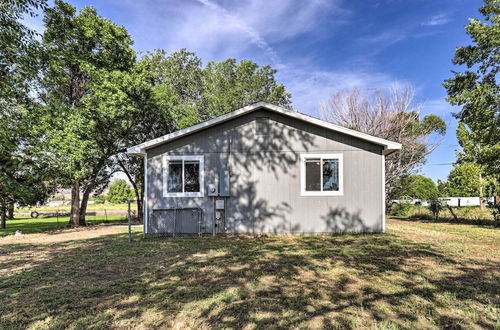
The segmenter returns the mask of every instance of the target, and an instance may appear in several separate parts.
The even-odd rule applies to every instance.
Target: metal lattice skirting
[[[201,235],[204,229],[203,224],[202,226],[203,213],[201,208],[170,208],[166,209],[154,209],[152,213],[153,222],[156,227],[152,232],[153,236],[171,236],[173,237],[180,236]]]

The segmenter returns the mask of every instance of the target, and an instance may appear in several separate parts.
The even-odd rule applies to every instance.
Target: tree
[[[202,96],[201,119],[206,120],[229,112],[247,105],[260,101],[264,101],[288,108],[291,106],[290,95],[282,84],[278,84],[275,78],[276,70],[267,65],[259,67],[257,64],[249,60],[244,60],[238,63],[233,59],[228,59],[221,62],[209,62],[203,70],[203,91]]]
[[[125,29],[98,15],[94,8],[86,7],[77,14],[74,7],[62,1],[57,0],[53,8],[47,8],[44,20],[46,29],[42,38],[43,58],[43,68],[39,94],[42,105],[41,110],[35,114],[39,119],[38,131],[40,139],[45,142],[40,148],[48,151],[46,160],[49,167],[55,169],[54,177],[62,185],[72,185],[72,194],[70,226],[85,224],[85,212],[89,195],[96,186],[104,184],[112,172],[112,163],[110,159],[116,150],[109,148],[109,141],[114,138],[109,131],[113,124],[108,120],[117,114],[110,109],[99,107],[99,111],[87,106],[91,102],[85,99],[95,83],[103,81],[108,74],[128,70],[135,62],[135,54],[131,46],[133,42]],[[83,188],[83,197],[80,203],[80,192]],[[110,110],[110,115],[104,112]]]
[[[386,189],[386,198],[391,197],[391,192],[397,179],[410,173],[425,162],[425,157],[439,145],[440,141],[438,137],[444,135],[446,131],[446,126],[443,120],[437,115],[427,115],[421,118],[419,111],[422,106],[414,103],[414,89],[409,86],[402,88],[396,86],[388,92],[379,91],[369,94],[358,89],[344,90],[334,93],[328,102],[321,107],[320,112],[323,119],[333,123],[402,144],[402,149],[385,157]]]
[[[499,179],[500,175],[500,119],[500,87],[497,81],[500,68],[499,62],[500,46],[500,0],[485,0],[484,5],[478,10],[484,17],[484,23],[474,18],[469,20],[469,24],[465,28],[466,32],[472,39],[472,45],[458,47],[452,62],[456,65],[464,65],[466,68],[464,72],[453,71],[453,78],[445,80],[444,86],[449,94],[447,100],[453,105],[462,106],[461,110],[454,115],[463,125],[462,131],[467,130],[470,135],[470,144],[475,150],[475,161],[483,166],[486,173]]]
[[[132,195],[133,197],[133,192],[129,185],[127,184],[125,180],[121,179],[120,179],[113,181],[109,187],[109,191],[107,195],[109,202],[114,203],[124,203],[131,199]]]
[[[483,194],[488,186],[494,185],[494,179],[483,176],[481,166],[472,162],[467,162],[463,163],[455,164],[454,167],[449,174],[446,182],[439,182],[439,191],[443,196],[456,197],[473,197],[480,196],[482,200]]]
[[[433,180],[429,178],[422,175],[417,175],[413,174],[411,175],[407,175],[400,178],[395,182],[393,190],[391,192],[391,199],[400,199],[404,196],[408,196],[414,199],[427,200],[433,197],[438,196],[438,190],[436,185]]]
[[[29,138],[29,132],[26,128],[31,126],[27,114],[36,105],[31,99],[29,93],[31,84],[36,76],[38,60],[36,53],[38,45],[34,37],[36,33],[21,23],[25,14],[35,17],[35,10],[46,6],[46,1],[26,0],[8,0],[0,3],[0,124],[0,199],[1,227],[6,228],[6,218],[7,208],[11,214],[15,204],[22,205],[33,205],[43,201],[47,198],[50,190],[44,181],[44,172],[38,161],[38,155],[26,152],[28,146],[31,142]]]
[[[7,209],[11,210],[16,205],[35,205],[46,200],[49,196],[51,189],[44,181],[46,172],[41,163],[37,161],[37,156],[26,152],[24,147],[28,141],[26,138],[26,127],[28,127],[26,120],[25,112],[19,109],[6,108],[0,115],[0,121],[2,124],[0,128],[0,200],[1,228],[6,228]]]

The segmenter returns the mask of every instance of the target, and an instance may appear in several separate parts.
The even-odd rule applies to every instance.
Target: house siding
[[[166,228],[159,217],[152,218],[152,210],[175,208],[202,208],[202,227],[204,232],[212,233],[214,205],[213,197],[208,197],[205,186],[205,197],[163,197],[163,155],[204,155],[204,165],[205,184],[216,183],[220,169],[230,169],[230,196],[226,200],[226,228],[229,233],[306,233],[359,232],[382,232],[384,227],[383,186],[383,147],[366,141],[273,112],[261,109],[220,124],[147,150],[147,202],[148,220],[145,225],[146,234],[162,234]],[[300,185],[300,157],[301,153],[339,153],[343,155],[343,169],[344,191],[343,196],[301,196]]]

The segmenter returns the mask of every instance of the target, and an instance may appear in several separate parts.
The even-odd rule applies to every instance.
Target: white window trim
[[[301,196],[343,196],[343,154],[315,154],[305,153],[300,155],[300,172],[301,192]],[[338,159],[339,163],[339,191],[306,191],[305,186],[306,188],[305,180],[306,182],[305,171],[305,160],[312,158],[319,158],[322,164],[323,159]],[[321,174],[320,179],[320,186],[323,187],[323,177]]]
[[[204,197],[204,155],[174,155],[176,156],[168,155],[163,156],[163,197]],[[199,179],[200,187],[200,192],[168,192],[167,188],[168,168],[168,160],[181,160],[186,161],[195,160],[200,162],[200,175]],[[183,170],[184,172],[184,165]]]

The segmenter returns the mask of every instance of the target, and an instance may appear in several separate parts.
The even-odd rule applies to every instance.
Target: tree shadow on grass
[[[434,219],[430,219],[420,218],[418,216],[407,218],[409,217],[400,217],[392,216],[391,218],[403,221],[411,222],[430,223],[443,223],[465,225],[471,225],[481,227],[485,227],[496,228],[500,227],[500,222],[492,220],[484,219],[474,219],[458,218],[458,220],[451,219],[439,218],[438,220]]]
[[[407,242],[390,235],[309,236],[305,237],[264,237],[234,236],[198,239],[142,239],[135,233],[136,241],[128,244],[125,233],[53,245],[42,253],[44,257],[33,260],[30,268],[0,278],[0,310],[3,316],[0,326],[4,328],[50,325],[60,327],[78,326],[85,327],[204,327],[239,328],[247,326],[279,328],[300,327],[334,327],[351,328],[384,322],[402,327],[429,326],[463,328],[495,326],[495,306],[499,301],[498,264],[492,263],[479,265],[465,264],[447,256],[425,244]],[[24,248],[27,255],[40,247],[28,246]]]

